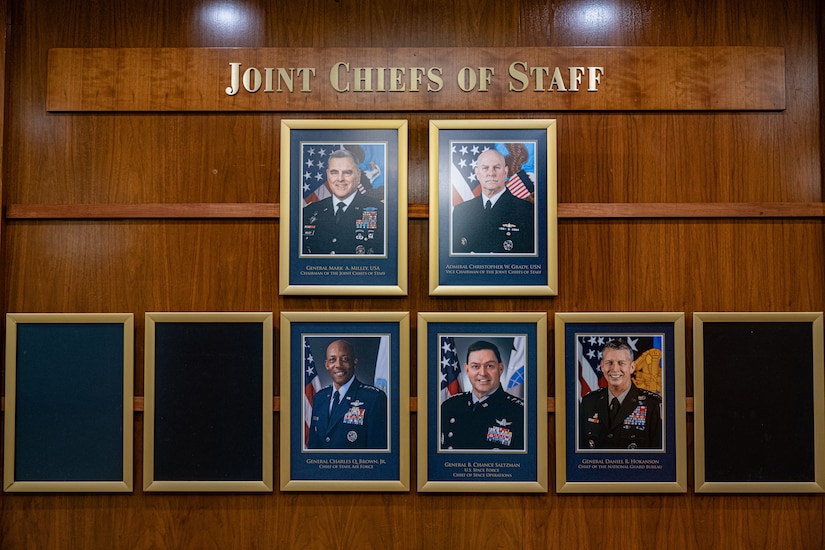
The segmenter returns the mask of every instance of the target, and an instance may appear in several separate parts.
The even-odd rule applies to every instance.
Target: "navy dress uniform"
[[[460,449],[481,449],[524,450],[524,404],[523,400],[506,392],[500,387],[485,400],[474,404],[471,391],[452,396],[441,405],[441,450]]]
[[[329,411],[334,389],[332,385],[325,387],[314,396],[308,443],[310,449],[385,449],[387,445],[387,398],[385,393],[378,388],[361,382],[356,378],[342,400]]]
[[[535,253],[535,238],[533,204],[528,201],[515,197],[509,190],[505,190],[496,202],[489,210],[485,209],[486,198],[482,195],[457,205],[453,212],[453,253]]]
[[[384,211],[382,202],[357,192],[350,205],[340,214],[336,215],[338,199],[334,196],[307,205],[303,211],[303,222],[302,249],[304,254],[365,254],[384,255]]]
[[[582,400],[580,407],[580,447],[584,449],[662,449],[661,412],[661,397],[655,393],[642,389],[631,383],[631,388],[611,422],[609,401],[612,397],[606,387],[588,393]]]

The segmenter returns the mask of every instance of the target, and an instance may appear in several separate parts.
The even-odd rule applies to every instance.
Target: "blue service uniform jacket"
[[[314,396],[308,443],[310,449],[385,449],[387,445],[387,398],[384,392],[378,388],[362,383],[356,378],[341,402],[330,413],[329,408],[333,392],[333,386],[326,386]]]
[[[453,212],[453,253],[535,253],[534,207],[532,203],[515,197],[508,189],[503,194],[488,212],[484,210],[484,196],[479,196],[456,206]]]
[[[662,449],[661,408],[661,397],[655,393],[642,389],[631,383],[631,388],[620,408],[616,420],[611,424],[609,420],[609,392],[607,388],[601,388],[588,393],[582,400],[580,407],[580,447],[586,449]]]
[[[354,199],[336,223],[335,214],[337,198],[332,196],[308,205],[303,209],[303,225],[302,248],[304,254],[369,254],[380,255],[384,254],[384,208],[381,202],[357,192]]]
[[[524,405],[523,400],[506,392],[500,387],[484,401],[474,404],[471,391],[455,395],[444,402],[441,407],[441,449],[481,449],[524,450]]]

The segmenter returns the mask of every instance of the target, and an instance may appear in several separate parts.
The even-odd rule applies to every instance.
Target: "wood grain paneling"
[[[47,111],[368,111],[543,110],[780,110],[785,108],[784,51],[780,48],[710,47],[564,48],[404,48],[346,48],[236,49],[149,49],[57,48],[49,51],[48,64]]]
[[[825,232],[823,228],[823,34],[825,10],[817,0],[611,0],[604,2],[516,0],[511,2],[342,0],[318,2],[223,2],[136,0],[2,0],[5,40],[0,239],[4,312],[131,312],[135,314],[135,487],[141,487],[144,311],[411,311],[411,339],[416,340],[415,312],[426,311],[684,311],[687,316],[687,401],[692,410],[692,311],[825,311]],[[532,111],[531,103],[449,110],[236,112],[171,112],[51,113],[46,111],[49,49],[56,48],[270,48],[461,50],[572,48],[583,47],[694,49],[741,48],[784,51],[785,109],[773,112],[694,111]],[[305,493],[237,494],[145,494],[138,488],[133,495],[0,494],[0,546],[5,550],[32,548],[470,548],[671,548],[676,549],[825,548],[825,497],[818,495],[650,495],[534,495]],[[430,119],[555,118],[558,126],[559,292],[558,297],[429,297],[427,285],[428,123]],[[278,296],[279,125],[288,118],[403,118],[409,120],[409,297]],[[709,82],[690,57],[672,63],[697,85],[674,87],[669,93],[689,101],[710,97]],[[760,82],[729,82],[749,102]],[[688,472],[692,480],[693,416],[687,414]],[[550,415],[557,392],[550,372],[547,396]],[[548,366],[553,371],[553,323],[548,330]],[[558,435],[550,421],[547,436],[551,458]],[[411,346],[411,381],[417,380],[416,348]],[[133,94],[151,94],[149,81],[137,83]],[[414,473],[417,441],[410,440]]]

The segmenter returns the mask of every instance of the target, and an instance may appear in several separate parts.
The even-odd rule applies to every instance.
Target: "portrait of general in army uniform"
[[[579,378],[578,444],[579,451],[612,449],[617,450],[663,450],[662,393],[662,338],[642,335],[591,336],[577,336]]]
[[[475,450],[479,451],[520,452],[525,451],[525,341],[524,337],[483,336],[440,337],[441,360],[439,428],[439,452]]]
[[[536,214],[534,206],[536,195],[534,157],[535,143],[510,143],[481,142],[477,143],[454,143],[451,147],[454,171],[450,173],[453,192],[453,205],[451,217],[451,254],[507,254],[532,255],[537,253]]]
[[[386,233],[385,202],[386,145],[382,143],[367,144],[355,143],[330,144],[318,143],[301,143],[302,167],[301,188],[302,211],[300,252],[302,256],[350,255],[357,256],[386,256]]]

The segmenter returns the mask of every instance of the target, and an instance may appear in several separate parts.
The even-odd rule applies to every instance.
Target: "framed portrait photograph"
[[[686,491],[685,425],[685,342],[683,313],[555,313],[556,370],[556,437],[557,491],[567,493],[641,493]]]
[[[507,313],[418,313],[418,490],[425,492],[547,492],[546,312]]]
[[[693,325],[694,337],[695,491],[705,493],[820,493],[825,491],[825,402],[823,380],[823,314],[819,312],[695,312]]]
[[[273,325],[271,312],[147,312],[145,316],[144,389],[144,491],[196,491],[270,492],[274,489],[273,436]]]
[[[281,147],[279,284],[280,294],[321,295],[389,295],[402,296],[407,294],[407,120],[281,120]]]
[[[281,438],[281,489],[287,491],[409,491],[409,313],[403,312],[281,312],[281,399],[280,416]]]
[[[558,295],[556,165],[556,121],[548,119],[521,120],[430,120],[429,185],[429,224],[430,258],[429,286],[431,295]]]
[[[131,492],[133,487],[134,351],[134,321],[131,313],[9,313],[6,317],[6,350],[4,434],[4,492]]]

